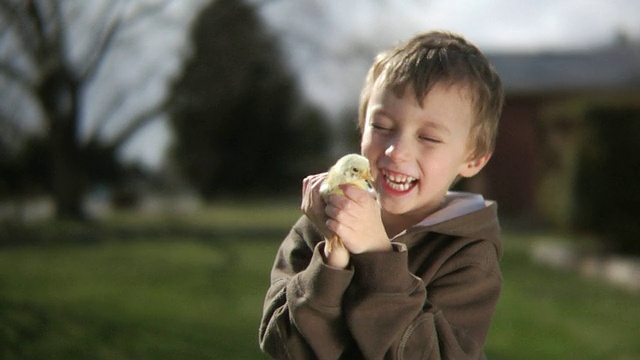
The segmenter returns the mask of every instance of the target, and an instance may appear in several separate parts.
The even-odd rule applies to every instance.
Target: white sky
[[[414,34],[433,29],[450,30],[461,34],[486,51],[533,51],[545,49],[569,50],[603,45],[612,42],[618,32],[625,32],[636,41],[640,41],[640,0],[634,0],[382,0],[252,0],[254,4],[260,5],[265,18],[274,31],[283,37],[286,54],[306,95],[332,116],[337,117],[346,107],[355,106],[362,81],[374,53]],[[166,125],[160,123],[150,126],[127,150],[127,157],[138,158],[152,165],[160,164],[167,143],[170,138]]]
[[[611,42],[618,31],[625,31],[640,40],[640,0],[519,0],[391,0],[383,1],[361,0],[273,0],[264,9],[265,18],[284,38],[292,64],[298,75],[303,88],[311,99],[336,117],[347,106],[353,106],[366,71],[374,53],[420,32],[435,29],[442,29],[459,33],[475,43],[485,51],[533,51],[541,49],[571,49],[595,46]],[[295,15],[303,13],[314,15],[300,17]]]

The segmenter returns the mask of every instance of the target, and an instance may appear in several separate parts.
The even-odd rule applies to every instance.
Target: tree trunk
[[[59,134],[51,134],[51,153],[53,164],[53,194],[56,207],[56,216],[60,218],[78,220],[84,219],[85,215],[82,202],[84,191],[84,180],[83,172],[80,166],[78,152],[75,143],[63,140]]]
[[[49,142],[53,173],[53,194],[56,207],[56,217],[66,219],[81,220],[85,218],[85,214],[82,203],[85,187],[85,176],[81,160],[77,130],[78,126],[78,86],[71,75],[60,68],[43,81],[39,89],[39,97],[49,123]]]

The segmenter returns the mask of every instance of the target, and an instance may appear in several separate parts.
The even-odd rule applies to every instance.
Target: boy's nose
[[[385,151],[385,155],[390,158],[394,162],[400,162],[404,161],[408,159],[410,155],[409,147],[406,140],[402,140],[402,136],[395,136],[392,140],[388,145]]]

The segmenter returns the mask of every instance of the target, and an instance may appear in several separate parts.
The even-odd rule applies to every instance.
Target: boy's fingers
[[[342,189],[346,197],[356,202],[360,203],[364,201],[371,196],[367,191],[351,185],[341,185],[341,189]]]
[[[327,204],[332,206],[336,208],[337,209],[346,210],[349,206],[350,202],[353,202],[348,197],[340,195],[332,195],[328,198],[328,202]]]
[[[308,194],[313,195],[318,192],[319,188],[326,177],[326,173],[317,174],[308,176],[303,179],[302,186],[302,197],[304,201]]]
[[[308,176],[303,179],[303,194],[308,190],[315,187],[319,186],[324,180],[326,176],[326,173],[320,173],[322,174],[317,174]]]

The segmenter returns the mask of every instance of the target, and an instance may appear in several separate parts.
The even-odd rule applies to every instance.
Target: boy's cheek
[[[370,156],[371,149],[373,144],[373,140],[372,139],[371,134],[367,129],[362,135],[360,146],[361,150],[361,154],[366,157],[371,161],[372,160]]]

